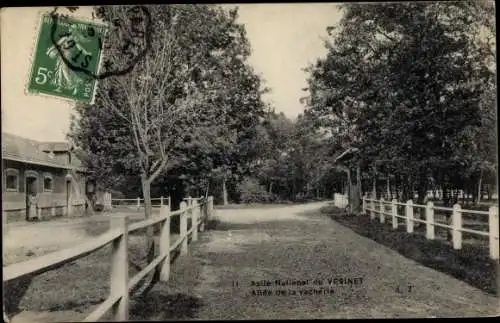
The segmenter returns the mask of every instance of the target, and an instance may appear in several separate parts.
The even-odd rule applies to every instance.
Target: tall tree
[[[484,61],[485,53],[476,46],[474,37],[480,25],[476,16],[469,14],[478,7],[475,2],[426,3],[349,4],[344,6],[344,17],[336,28],[328,28],[333,41],[327,43],[328,55],[310,67],[308,110],[322,125],[330,128],[335,135],[341,137],[342,146],[360,147],[366,173],[373,166],[382,164],[403,176],[405,199],[413,196],[413,183],[418,188],[420,204],[426,193],[430,176],[446,174],[451,178],[457,169],[457,144],[463,137],[463,129],[470,127],[477,129],[481,124],[480,100],[484,91],[484,84],[488,69]]]
[[[202,146],[207,155],[214,151],[212,143],[221,129],[229,125],[226,116],[232,110],[218,103],[216,99],[225,96],[226,77],[236,73],[257,81],[244,65],[240,56],[248,56],[248,42],[240,40],[244,37],[244,27],[235,23],[236,11],[227,11],[215,5],[147,5],[146,9],[151,19],[150,35],[144,34],[147,50],[129,73],[111,76],[100,81],[94,105],[77,105],[77,116],[73,122],[70,136],[84,154],[86,165],[103,186],[112,186],[115,179],[124,174],[135,174],[140,181],[145,202],[145,218],[151,217],[151,202],[150,189],[153,182],[188,159],[193,163],[201,155],[191,153]],[[132,7],[126,6],[107,6],[96,8],[98,17],[116,27],[111,30],[105,43],[106,56],[103,66],[112,69],[123,67],[123,34],[130,30],[124,23]],[[154,258],[153,228],[148,228],[148,263]],[[259,92],[250,92],[244,99],[260,100]],[[148,291],[153,284],[146,284],[140,291]],[[210,169],[209,165],[197,165],[197,169]]]

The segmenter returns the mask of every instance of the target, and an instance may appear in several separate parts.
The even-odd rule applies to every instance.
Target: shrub
[[[275,199],[273,195],[268,192],[264,186],[259,184],[258,180],[251,178],[245,178],[239,185],[238,183],[237,189],[240,194],[240,199],[242,203],[267,203],[271,202]]]

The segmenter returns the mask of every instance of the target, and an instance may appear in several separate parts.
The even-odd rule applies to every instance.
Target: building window
[[[5,186],[7,191],[13,191],[17,192],[19,187],[19,172],[15,169],[6,169],[5,176],[6,180],[6,184]]]
[[[53,189],[53,180],[51,175],[46,174],[45,176],[44,174],[44,191],[52,191]]]

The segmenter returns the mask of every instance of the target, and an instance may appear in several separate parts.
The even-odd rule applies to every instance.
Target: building
[[[352,175],[353,171],[348,165],[347,161],[351,159],[354,155],[358,153],[358,148],[349,148],[344,151],[338,155],[334,157],[334,164],[337,170],[344,172],[346,175],[347,179],[344,183],[343,192],[344,197],[342,197],[340,204],[343,207],[349,206],[349,212],[355,212],[360,210],[361,204],[362,187],[361,182],[361,175],[359,163],[356,168],[354,180]],[[334,200],[338,201],[339,197],[334,196]]]
[[[67,142],[41,142],[2,132],[2,215],[6,221],[42,219],[50,217],[65,215],[82,215],[85,211],[86,178],[85,170],[80,161],[74,155],[72,146]]]

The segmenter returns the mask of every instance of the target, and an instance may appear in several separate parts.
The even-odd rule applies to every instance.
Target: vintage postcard
[[[1,56],[3,318],[5,322],[62,322],[203,320],[318,319],[486,317],[499,315],[499,260],[498,153],[495,3],[491,1],[429,2],[327,3],[180,4],[49,7],[7,7],[0,10]]]

